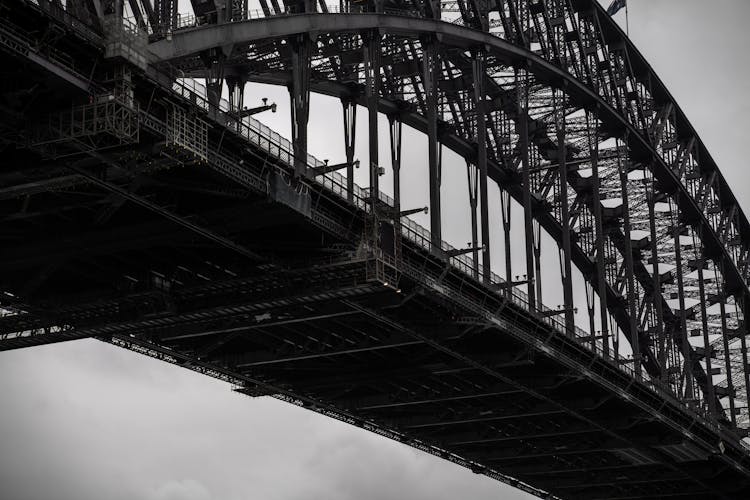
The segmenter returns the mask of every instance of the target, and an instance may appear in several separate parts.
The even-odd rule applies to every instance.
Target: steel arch
[[[563,69],[530,50],[487,33],[457,25],[429,19],[370,13],[366,14],[304,14],[271,17],[243,22],[207,26],[175,33],[171,42],[161,41],[151,45],[155,62],[172,61],[220,47],[228,57],[234,47],[261,40],[284,39],[303,33],[323,34],[379,30],[383,33],[436,35],[441,45],[468,50],[481,46],[510,66],[528,68],[538,79],[551,87],[564,88],[569,98],[581,108],[595,109],[597,117],[613,136],[627,136],[631,156],[647,164],[657,181],[660,191],[674,197],[684,218],[694,224],[706,249],[705,254],[716,260],[723,272],[727,290],[731,291],[742,309],[746,309],[747,281],[739,267],[742,263],[731,255],[696,199],[662,157],[654,144],[642,134],[640,129],[596,91]],[[459,137],[457,133],[441,141],[464,157],[475,155],[472,137]],[[574,245],[573,260],[589,281],[595,282],[597,274],[588,255],[578,245]],[[608,289],[609,304],[622,329],[626,332],[630,314],[614,305],[617,294],[610,285]],[[349,92],[347,86],[329,82],[311,84],[314,90],[341,97]],[[698,356],[693,352],[691,356],[695,378],[706,393],[712,393]],[[495,163],[491,173],[519,201],[523,190],[509,187],[507,173]],[[540,223],[559,242],[563,233],[562,225],[553,218],[540,215]],[[427,128],[426,118],[418,113],[402,113],[402,121],[423,131]],[[659,376],[655,355],[642,346],[645,364],[652,376]],[[281,72],[273,76],[261,75],[249,78],[272,83],[287,83],[285,74]],[[678,321],[677,315],[664,301],[662,305],[665,321]],[[387,113],[394,112],[394,104],[386,97],[379,102],[380,110]],[[642,264],[638,269],[645,290],[651,278]],[[718,173],[713,180],[723,192],[729,189]],[[746,220],[739,208],[733,210],[741,228]],[[700,155],[705,162],[711,164],[710,156]],[[623,247],[621,253],[629,252]]]
[[[79,259],[44,294],[70,305],[51,308],[25,290],[30,269],[38,269],[58,248],[54,239],[37,235],[62,223],[56,214],[79,193],[53,194],[52,217],[21,216],[40,225],[18,234],[50,246],[51,252],[14,244],[4,265],[8,279],[13,314],[0,320],[0,350],[90,336],[236,384],[239,391],[254,396],[271,395],[419,448],[545,497],[603,498],[685,496],[689,498],[745,498],[748,450],[736,428],[698,411],[711,404],[711,372],[706,303],[727,306],[717,267],[703,269],[700,231],[682,230],[668,202],[669,218],[657,204],[653,186],[628,178],[631,172],[648,176],[635,140],[628,141],[632,151],[599,145],[608,136],[596,112],[578,113],[550,75],[519,82],[512,57],[499,61],[483,44],[447,49],[457,40],[387,34],[366,29],[317,37],[297,36],[262,41],[258,46],[228,46],[177,62],[188,74],[208,78],[209,95],[126,52],[99,60],[97,43],[79,55],[75,41],[66,45],[78,64],[93,62],[91,86],[101,83],[101,101],[120,95],[126,110],[140,107],[141,136],[107,155],[108,138],[97,137],[85,153],[62,133],[60,150],[88,156],[82,164],[39,169],[49,187],[64,175],[94,203],[85,203],[106,221],[114,211],[93,208],[117,196],[134,204],[121,213],[125,223],[92,235],[88,214],[62,225],[76,244],[94,243],[93,261]],[[619,307],[621,329],[630,332],[638,313],[634,342],[643,348],[646,368],[663,369],[660,346],[640,341],[667,336],[645,328],[664,326],[670,336],[694,327],[705,336],[704,351],[687,351],[697,371],[681,370],[682,377],[704,376],[702,408],[621,367],[622,358],[586,348],[589,339],[562,322],[541,315],[550,312],[522,297],[499,294],[509,283],[479,267],[476,235],[472,263],[420,227],[403,225],[408,237],[392,246],[396,259],[379,258],[386,246],[372,228],[399,231],[398,199],[379,205],[371,189],[352,192],[350,180],[330,171],[350,166],[353,153],[347,148],[347,163],[336,165],[299,157],[306,149],[304,130],[293,133],[294,145],[253,120],[242,121],[241,71],[250,59],[252,79],[292,85],[293,124],[305,122],[310,90],[345,97],[345,114],[355,98],[367,106],[371,127],[379,105],[399,131],[402,120],[428,132],[433,173],[437,142],[448,143],[477,165],[490,163],[492,177],[524,204],[525,223],[536,216],[567,252],[583,268],[612,257],[603,267],[604,294],[610,306],[628,291],[629,308]],[[545,43],[573,34],[561,8],[586,8],[584,0],[497,0],[493,8],[521,7],[535,26],[506,39],[597,89]],[[674,134],[675,110],[636,106],[619,98],[633,87],[627,76],[601,95],[624,121],[640,129],[644,113],[656,126],[647,134],[661,155]],[[702,308],[667,302],[668,294],[688,289],[663,279],[658,267],[683,251],[686,264],[673,278],[689,283]],[[391,85],[394,40],[413,43],[403,55],[429,58],[433,65],[411,61],[399,78],[417,77],[410,95]],[[147,250],[131,267],[147,275],[141,287],[121,287],[121,266],[108,266],[131,248]],[[82,286],[87,292],[115,285],[112,298],[87,302],[70,283],[93,264],[107,270]],[[202,239],[212,242],[194,254],[175,259],[169,248],[153,248],[152,235],[164,231],[156,241]],[[158,187],[135,193],[120,186],[139,171],[151,173],[157,159]],[[292,207],[274,182],[279,179],[299,195],[310,194],[319,210],[301,204]],[[585,213],[621,196],[620,205],[608,208],[607,233]],[[458,1],[465,25],[487,28],[465,9],[492,8],[479,0]],[[41,115],[71,104],[52,84]],[[26,180],[28,157],[20,157],[3,179]],[[117,18],[107,18],[104,40],[121,40]],[[309,228],[310,246],[284,255],[283,242],[297,246]],[[599,178],[566,167],[573,166],[602,164]],[[271,241],[273,256],[258,255],[253,240]],[[214,102],[224,79],[230,89],[230,102]],[[29,12],[19,8],[14,20],[29,31]],[[689,179],[687,192],[702,206],[696,189],[700,176]],[[721,334],[740,323],[722,312]],[[652,241],[637,245],[631,229],[649,233]],[[275,228],[288,229],[281,245],[274,244]],[[346,61],[345,78],[335,78],[336,63]],[[519,75],[528,69],[526,54],[517,63]],[[4,194],[28,192],[28,187],[13,185]],[[6,64],[23,63],[26,54],[14,54]],[[131,227],[157,219],[163,223],[144,229]],[[92,97],[82,92],[73,103],[87,104]],[[537,170],[558,173],[549,183]],[[471,220],[476,223],[476,181]],[[410,14],[425,16],[416,1]],[[197,181],[205,184],[202,199],[195,189]],[[590,343],[598,348],[592,320]],[[111,164],[127,158],[127,170]],[[515,476],[545,490],[525,487]],[[326,256],[309,260],[310,249]],[[213,61],[229,55],[224,68]],[[3,118],[1,126],[20,128]],[[718,212],[705,212],[714,224]],[[380,0],[364,7],[383,8]],[[439,137],[442,126],[453,135]]]

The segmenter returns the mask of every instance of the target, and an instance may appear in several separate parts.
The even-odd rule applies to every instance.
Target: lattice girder
[[[635,307],[628,311],[623,310],[627,302],[642,303],[645,297],[653,295],[653,277],[649,274],[646,262],[636,259],[631,263],[624,257],[630,254],[631,239],[623,236],[634,230],[645,230],[642,220],[648,220],[648,215],[643,212],[645,195],[644,184],[637,179],[630,180],[632,169],[637,168],[648,171],[657,164],[635,159],[640,157],[642,145],[631,139],[621,142],[626,148],[615,150],[618,157],[610,168],[602,161],[600,178],[603,200],[616,200],[622,196],[620,169],[627,168],[629,173],[625,177],[630,204],[641,209],[626,211],[634,227],[621,228],[618,235],[608,226],[607,240],[614,244],[604,246],[614,251],[606,260],[612,266],[607,278],[611,288],[606,292],[612,295],[609,305],[618,321],[619,327],[636,346],[652,377],[666,379],[671,367],[658,367],[657,357],[650,349],[646,332],[655,332],[656,315],[650,313],[639,328],[637,319],[632,323],[629,317],[638,315]],[[508,110],[513,114],[513,97],[517,91],[518,83],[506,57],[494,58],[488,57],[488,73],[496,76],[489,81],[494,82],[493,99],[500,93],[510,97],[499,100],[500,110],[490,112],[488,133],[493,159],[506,166],[515,164],[518,171],[518,147],[519,136],[512,131],[519,123],[517,116],[508,116]],[[419,114],[426,110],[419,66],[416,62],[420,56],[421,41],[413,38],[386,35],[382,45],[393,47],[403,54],[400,62],[383,57],[381,106],[387,101],[406,101]],[[444,43],[440,52],[443,58],[439,104],[439,115],[444,125],[442,134],[453,134],[470,143],[474,135],[471,131],[473,120],[471,106],[467,106],[465,97],[456,84],[471,77],[466,70],[463,52]],[[612,101],[614,108],[624,115],[623,122],[632,123],[640,130],[655,129],[664,137],[669,137],[669,126],[665,123],[647,124],[646,119],[655,120],[656,112],[645,112],[623,96],[628,92],[632,99],[645,90],[631,75],[627,57],[621,49],[614,57],[612,76],[608,74],[599,77],[609,80],[606,86],[603,82],[600,88],[610,87],[619,100]],[[318,38],[328,39],[327,46],[335,39],[337,45],[347,47],[348,51],[338,57],[320,53],[313,57],[312,85],[326,86],[325,92],[335,92],[329,84],[338,81],[332,67],[350,68],[346,73],[358,76],[361,54],[359,36],[333,32]],[[529,158],[541,165],[545,154],[556,149],[548,99],[552,91],[543,80],[533,80],[528,83],[529,101],[529,122],[537,123]],[[252,67],[254,74],[251,78],[261,81],[283,82],[284,73],[276,73],[287,64],[287,56],[283,49],[268,59],[268,69],[263,69],[256,61]],[[547,195],[555,196],[550,188],[555,182],[554,175],[545,177],[532,177],[532,190],[544,199]],[[586,134],[575,133],[581,128],[581,117],[566,124],[566,142],[571,145],[581,144],[586,141]],[[243,65],[254,44],[241,42],[235,46],[235,56],[227,61],[228,65]],[[679,307],[674,312],[664,300],[661,305],[662,322],[672,324],[679,320]],[[690,327],[687,317],[683,322],[684,328],[663,327],[663,331],[672,331],[677,344],[688,342],[685,328]],[[700,386],[706,387],[706,378],[697,358],[685,351],[683,355],[691,356],[691,364]],[[491,125],[509,120],[517,124],[504,128],[511,133],[499,134]],[[624,264],[633,265],[632,275],[638,279],[632,282],[617,276],[618,272],[628,275],[627,268]],[[549,213],[560,225],[558,209],[547,199]],[[199,72],[189,57],[180,62],[182,68]],[[581,269],[581,255],[591,255],[591,244],[587,250],[579,246],[577,263]],[[598,135],[600,141],[606,140],[615,129],[603,129]],[[510,139],[504,154],[498,154],[497,145]],[[584,275],[593,279],[595,275],[585,264],[582,269]],[[654,179],[654,190],[663,190],[661,179]],[[501,183],[515,172],[505,169],[506,174],[500,174]],[[690,166],[693,156],[682,155],[683,163]],[[580,99],[572,98],[571,103],[579,102],[578,106],[570,106],[570,112],[580,108]],[[610,120],[599,120],[602,127],[609,127]],[[570,181],[573,188],[580,178],[573,176]],[[603,44],[598,50],[599,54],[607,53]],[[578,160],[585,162],[585,154],[579,154]],[[611,220],[616,223],[622,212]],[[663,123],[668,113],[661,113]],[[707,187],[701,193],[711,192]],[[573,147],[573,152],[581,147]],[[688,312],[688,318],[694,315]]]
[[[173,2],[157,2],[155,14],[136,15],[136,24],[151,34],[153,61],[138,77],[136,129],[157,142],[137,155],[130,144],[116,151],[86,151],[78,142],[68,145],[71,155],[94,155],[81,164],[58,166],[74,180],[61,180],[66,211],[85,194],[105,206],[91,224],[105,223],[126,199],[128,215],[161,217],[204,242],[179,271],[180,284],[172,289],[158,249],[137,271],[154,281],[146,293],[123,292],[121,280],[145,283],[140,275],[123,279],[117,266],[96,258],[119,299],[85,303],[60,276],[50,297],[77,305],[38,306],[30,293],[3,294],[2,345],[4,349],[93,336],[236,383],[241,393],[275,395],[400,440],[407,434],[447,440],[456,455],[409,440],[417,446],[492,476],[496,471],[466,461],[487,461],[517,477],[547,469],[554,475],[528,482],[555,492],[581,490],[580,480],[565,481],[561,475],[595,466],[638,467],[655,458],[622,439],[634,423],[616,419],[622,409],[640,408],[635,427],[670,428],[668,440],[656,442],[659,455],[643,472],[604,472],[579,497],[601,498],[615,494],[657,497],[689,491],[685,479],[705,493],[721,482],[711,470],[711,487],[671,460],[717,464],[744,475],[742,438],[749,423],[748,403],[746,219],[699,140],[651,70],[595,2],[588,0],[459,0],[452,3],[379,1],[342,5],[345,14],[313,1],[262,2],[262,19],[253,20],[243,1],[202,2],[205,11],[192,19],[174,18]],[[245,237],[254,225],[243,219],[236,227],[200,220],[213,198],[193,214],[194,205],[172,204],[184,188],[238,200],[252,192],[258,204],[279,205],[314,242],[333,234],[339,243],[312,249],[357,260],[378,251],[383,227],[410,231],[407,244],[351,270],[328,268],[313,276],[301,269],[304,287],[264,289],[264,278],[291,284],[289,270],[255,263],[248,283],[222,275],[240,261],[265,262]],[[396,177],[402,123],[428,134],[431,232],[395,215],[401,206],[396,179],[393,199],[379,191],[376,129],[378,110],[391,121],[391,154]],[[352,184],[353,128],[348,129],[346,164],[328,165],[308,155],[306,135],[310,91],[339,97],[352,115],[357,103],[367,107],[370,132],[370,186],[364,190]],[[287,85],[295,104],[292,144],[260,125],[240,121],[220,101],[222,78]],[[466,159],[473,227],[471,248],[456,250],[440,240],[441,148],[448,147]],[[527,236],[515,255],[525,254],[527,279],[501,279],[490,272],[487,206],[481,206],[481,247],[477,228],[479,199],[486,205],[488,177],[499,186],[508,262],[511,197],[521,206]],[[557,242],[565,308],[546,309],[540,262],[542,229]],[[572,309],[572,264],[585,280],[588,332],[577,327]],[[448,370],[434,373],[408,355],[419,343]],[[213,95],[183,86],[192,77],[209,77]],[[34,267],[44,253],[27,257],[21,244],[7,255]],[[490,330],[499,310],[513,320],[499,336]],[[404,286],[406,309],[379,307],[403,299],[395,284],[410,272]],[[283,375],[285,362],[312,373],[293,380]],[[167,11],[172,32],[148,28]],[[462,337],[484,337],[511,345],[462,343]],[[405,383],[389,376],[390,362],[407,370]],[[237,338],[237,325],[258,331],[257,340]],[[81,241],[91,241],[84,216],[80,228],[69,224]],[[503,399],[486,414],[483,391]],[[353,389],[358,383],[374,391],[363,401]],[[420,271],[410,268],[414,254],[430,264]],[[227,267],[192,258],[209,252]],[[425,402],[429,411],[391,410]],[[493,420],[509,417],[522,424],[496,425]],[[319,281],[331,278],[330,288],[319,294]],[[346,166],[349,178],[328,174]],[[34,218],[23,209],[7,217]],[[5,264],[16,283],[24,278]],[[350,277],[354,288],[337,289]],[[581,437],[567,439],[563,427]],[[46,202],[56,198],[42,188]]]

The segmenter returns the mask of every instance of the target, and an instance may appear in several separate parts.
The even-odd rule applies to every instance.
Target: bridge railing
[[[284,164],[292,166],[294,157],[292,142],[285,137],[252,117],[234,118],[230,112],[229,102],[222,99],[219,106],[225,125]],[[173,87],[176,92],[195,105],[209,112],[210,108],[205,87],[193,79],[177,79]],[[402,235],[408,240],[428,252],[432,247],[430,231],[406,216],[401,223]],[[315,177],[315,182],[323,186],[343,200],[347,200],[347,179],[337,172],[331,172]],[[483,274],[483,266],[468,255],[452,256],[449,261],[452,266],[469,278]],[[568,330],[566,323],[554,310],[541,304],[536,307],[539,320],[565,335]],[[592,346],[590,333],[576,326],[569,336],[586,346],[599,355],[604,356],[606,352],[603,343],[598,338]],[[370,201],[369,189],[354,184],[353,201],[357,208],[370,212]],[[513,286],[510,300],[517,306],[528,312],[532,311],[527,294]],[[627,365],[632,362],[632,357],[626,357],[614,352],[617,364],[623,370],[634,375],[636,371]],[[491,273],[490,287],[500,291],[505,288],[505,280],[495,273]],[[307,164],[311,168],[324,166],[326,164],[308,153]],[[379,197],[381,201],[389,206],[394,206],[394,201],[388,194],[380,192]],[[441,247],[443,251],[450,251],[456,248],[443,240]],[[652,384],[647,374],[643,374],[644,380]],[[614,351],[609,348],[610,358]]]
[[[205,87],[192,79],[183,78],[173,73],[170,78],[173,82],[172,90],[193,105],[203,110],[248,141],[277,159],[281,163],[289,166],[294,163],[293,145],[288,139],[250,116],[239,119],[231,112],[228,101],[221,99],[218,111],[209,103]],[[537,305],[535,314],[538,320],[554,329],[559,333],[576,341],[598,355],[612,361],[620,370],[635,378],[639,376],[632,365],[634,359],[611,349],[605,350],[602,341],[597,339],[592,343],[590,334],[577,326],[571,331],[555,311],[543,305]],[[409,241],[429,252],[432,247],[430,232],[412,219],[404,218],[401,225],[402,234]],[[316,177],[314,181],[341,198],[348,201],[346,178],[335,171]],[[482,266],[467,255],[450,257],[449,264],[470,279],[482,274]],[[370,202],[369,190],[354,185],[353,200],[356,207],[364,211],[370,211]],[[511,290],[511,302],[516,306],[528,312],[532,311],[528,297],[524,292],[514,287]],[[652,380],[647,373],[641,372],[640,379],[658,393],[675,399],[671,391],[657,380]],[[502,291],[506,286],[505,280],[492,272],[489,287],[495,293],[504,295]],[[311,167],[320,167],[325,164],[312,155],[307,155],[306,162]],[[386,194],[380,193],[381,201],[393,207],[393,200]],[[442,241],[441,250],[448,251],[455,249],[450,244]],[[701,408],[693,408],[698,413],[708,416]],[[134,23],[126,21],[134,31],[138,29]]]
[[[386,8],[381,12],[372,12],[360,9],[351,5],[325,4],[325,10],[318,10],[317,13],[322,14],[356,13],[367,14],[384,14],[397,16],[422,18],[427,16],[421,12],[413,9]],[[254,19],[260,19],[272,17],[287,16],[297,15],[301,13],[291,10],[275,13],[266,14],[262,9],[248,9],[239,16],[230,20],[222,21],[225,23],[241,22]],[[198,27],[208,23],[206,16],[197,16],[192,13],[179,13],[173,31],[185,30]],[[459,15],[457,19],[453,19],[454,16],[446,20],[450,22],[460,23],[462,19]]]
[[[48,17],[69,27],[78,35],[86,39],[97,46],[103,43],[103,39],[101,35],[92,30],[91,26],[86,22],[73,15],[65,8],[60,4],[48,1],[26,0],[27,3],[44,12]]]

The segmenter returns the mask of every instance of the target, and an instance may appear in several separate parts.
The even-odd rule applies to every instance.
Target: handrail
[[[286,138],[256,119],[249,116],[239,120],[231,115],[228,100],[221,99],[219,105],[226,126],[283,163],[292,166],[294,156],[292,143]],[[544,316],[532,312],[527,294],[513,287],[511,295],[511,302],[525,311],[534,314],[538,320],[552,327],[559,332],[582,343],[590,350],[600,356],[604,357],[605,351],[601,340],[597,339],[592,349],[589,333],[576,326],[571,336],[567,334],[568,330],[565,322],[558,316]],[[173,90],[191,103],[208,112],[211,107],[208,100],[205,86],[191,79],[176,79],[173,85]],[[430,232],[411,218],[403,217],[401,223],[402,235],[411,242],[428,251],[432,248]],[[347,200],[347,179],[337,172],[330,172],[314,178],[316,183],[326,188],[343,200]],[[476,272],[482,275],[482,264],[475,265],[471,256],[463,255],[451,257],[449,261],[451,265],[472,280]],[[366,212],[370,210],[369,189],[354,184],[353,201],[356,207]],[[617,357],[613,360],[621,370],[636,378],[636,371],[627,364],[634,360],[629,356],[621,356],[617,353]],[[656,380],[652,380],[648,373],[642,373],[641,380],[655,390],[665,391]],[[495,288],[500,289],[504,287],[505,280],[496,274],[491,272],[490,285],[502,285]],[[307,154],[307,165],[312,168],[326,165],[311,154]],[[389,206],[393,206],[393,199],[385,193],[380,193],[379,199]],[[541,314],[553,310],[541,304],[537,309]],[[447,251],[455,248],[443,240],[441,248]]]

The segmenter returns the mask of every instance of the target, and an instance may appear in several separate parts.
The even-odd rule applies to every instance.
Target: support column
[[[696,256],[696,263],[697,267],[701,317],[701,328],[704,345],[706,381],[706,392],[704,395],[707,401],[710,414],[713,418],[717,418],[717,403],[715,395],[715,387],[713,381],[711,355],[711,344],[709,338],[709,332],[706,303],[706,299],[704,275],[704,265],[705,261],[702,242],[693,234],[693,245]]]
[[[440,67],[436,40],[426,37],[422,39],[423,59],[423,85],[425,94],[428,140],[430,219],[431,242],[433,250],[440,254],[442,253],[441,211],[440,188],[440,145],[438,135],[439,87],[438,82]]]
[[[669,385],[667,368],[668,368],[666,333],[664,328],[663,301],[660,269],[659,264],[656,225],[656,214],[655,212],[656,196],[653,176],[646,183],[646,195],[649,213],[649,220],[652,274],[653,291],[652,298],[656,314],[656,329],[658,353],[657,355],[660,368],[660,375],[663,384]]]
[[[347,97],[342,99],[343,114],[345,151],[347,166],[346,170],[347,174],[347,199],[352,203],[354,199],[354,158],[355,148],[356,126],[356,114],[357,106],[355,97]]]
[[[597,340],[595,324],[595,290],[593,284],[589,282],[585,282],[585,288],[588,314],[589,318],[589,340],[592,350],[595,350],[596,340]]]
[[[179,15],[178,0],[170,0],[170,6],[168,10],[168,14],[171,20],[170,29],[171,30],[175,29],[178,25]]]
[[[209,115],[218,116],[219,109],[224,78],[224,55],[221,49],[211,49],[201,53],[202,62],[207,69],[205,82],[206,81],[207,98],[209,105]]]
[[[596,253],[595,257],[597,280],[597,294],[599,298],[600,311],[601,333],[605,357],[609,357],[610,342],[607,300],[607,290],[605,254],[605,236],[603,227],[598,160],[599,151],[598,130],[598,117],[596,113],[586,113],[587,131],[592,171],[592,197],[593,213],[595,221],[595,243]],[[615,351],[615,359],[619,353]]]
[[[476,116],[477,166],[479,178],[480,213],[482,237],[482,264],[483,268],[482,279],[485,284],[491,284],[491,260],[489,215],[488,200],[488,177],[487,156],[486,95],[485,86],[486,62],[484,49],[475,51],[473,63],[474,97]],[[475,249],[477,242],[473,242]]]
[[[390,138],[391,160],[393,171],[393,185],[394,207],[396,213],[400,213],[401,207],[400,179],[401,159],[401,153],[402,123],[400,118],[396,115],[389,115],[390,133]]]
[[[230,113],[237,122],[237,130],[241,131],[242,113],[244,105],[244,91],[246,80],[243,75],[226,75],[226,81],[229,91],[229,99]]]
[[[694,381],[692,367],[691,348],[688,337],[684,293],[684,282],[682,264],[682,254],[680,238],[681,234],[681,225],[679,221],[679,215],[673,212],[677,210],[679,200],[675,199],[674,203],[670,203],[670,208],[672,212],[672,225],[675,250],[675,272],[677,276],[678,293],[681,341],[681,348],[684,365],[683,367],[686,384],[684,391],[686,400],[695,400],[695,395],[693,381]],[[675,194],[675,198],[679,198],[679,192]]]
[[[292,136],[295,177],[299,178],[305,176],[307,171],[307,128],[309,117],[310,91],[311,54],[313,41],[308,34],[301,34],[290,39],[292,70],[292,81],[289,87],[291,106]]]
[[[530,311],[536,311],[535,270],[533,214],[531,204],[531,183],[528,126],[528,70],[522,69],[516,75],[516,80],[519,91],[518,100],[518,117],[519,149],[522,165],[522,179],[524,219],[527,277],[527,292]]]
[[[536,292],[536,306],[538,310],[542,310],[542,303],[543,289],[542,284],[541,261],[541,226],[537,220],[532,221],[533,240],[534,274],[534,284]]]
[[[103,15],[116,15],[121,20],[123,16],[124,8],[123,0],[109,0],[105,2],[102,2],[103,6]]]
[[[441,0],[429,0],[425,3],[427,8],[428,12],[426,12],[427,16],[433,19],[437,19],[437,20],[441,19],[442,8],[441,7]]]
[[[391,162],[393,171],[393,183],[394,215],[393,219],[394,227],[394,253],[397,264],[400,260],[401,254],[401,248],[400,244],[402,232],[401,227],[401,197],[400,182],[401,154],[402,123],[399,115],[391,114],[389,117]]]
[[[562,232],[562,263],[561,267],[562,273],[566,333],[570,336],[575,336],[575,324],[573,304],[571,253],[571,233],[568,194],[567,163],[565,108],[565,98],[563,92],[555,92],[562,97],[555,101],[555,107],[558,149],[557,156],[559,167],[559,193],[561,206]],[[595,343],[591,348],[595,350]]]
[[[172,18],[172,0],[154,0],[154,8],[158,21],[158,29],[163,33],[169,32],[172,26],[170,26]]]
[[[379,198],[379,170],[378,113],[379,90],[380,80],[380,66],[381,38],[378,30],[373,30],[364,35],[365,40],[364,47],[365,93],[368,110],[369,162],[370,195],[373,215],[375,214],[376,205]]]
[[[504,246],[506,274],[506,287],[505,291],[509,301],[512,296],[513,285],[512,264],[512,258],[510,237],[511,223],[511,208],[512,208],[510,196],[507,190],[501,189],[500,191],[502,224],[504,232]]]
[[[750,322],[747,315],[750,314],[750,293],[743,291],[740,297],[735,296],[736,308],[742,312],[743,323],[738,326],[738,331],[741,341],[742,364],[744,381],[745,381],[746,397],[748,402],[750,402],[750,366],[748,358],[748,354],[746,338],[750,335]],[[741,307],[737,306],[741,303]]]
[[[618,152],[618,165],[620,184],[622,202],[624,241],[624,255],[626,270],[627,300],[628,304],[630,339],[633,352],[635,374],[640,379],[642,372],[642,356],[640,348],[640,343],[637,310],[637,299],[635,293],[635,284],[631,228],[628,189],[629,160],[626,156],[623,160]],[[619,148],[619,139],[615,146]],[[627,147],[627,136],[624,143]]]
[[[241,21],[247,19],[248,4],[248,0],[230,0],[230,5],[227,6],[230,11],[228,14],[229,19],[233,21]]]
[[[479,263],[478,228],[477,214],[478,194],[478,168],[470,161],[466,159],[467,177],[470,209],[471,221],[471,231],[472,239],[470,245],[472,249],[473,269],[472,274],[475,279],[479,280]]]
[[[727,320],[726,301],[728,296],[724,279],[724,269],[723,264],[720,260],[715,264],[714,275],[717,285],[717,292],[719,299],[721,322],[722,339],[724,351],[726,376],[727,378],[727,387],[730,406],[729,410],[730,414],[730,420],[733,428],[737,427],[736,414],[736,403],[735,405],[736,391],[733,379],[734,375],[730,353],[729,341],[730,333],[728,330]]]

